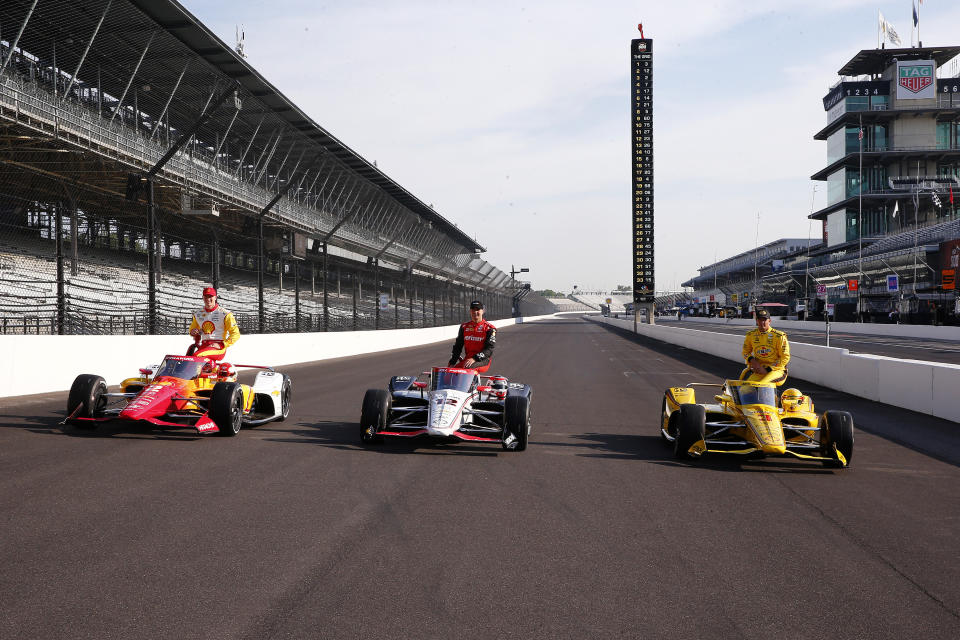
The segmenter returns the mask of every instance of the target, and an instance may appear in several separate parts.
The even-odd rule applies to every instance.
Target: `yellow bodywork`
[[[696,458],[705,453],[715,453],[789,455],[799,458],[824,461],[838,460],[845,467],[847,459],[833,446],[834,459],[802,453],[804,443],[808,443],[816,436],[820,418],[815,412],[812,398],[792,388],[782,404],[776,399],[776,386],[771,383],[762,383],[734,380],[729,380],[722,384],[701,385],[719,387],[721,392],[713,396],[714,404],[702,404],[706,413],[708,441],[711,433],[720,432],[729,435],[732,445],[736,440],[747,444],[738,448],[710,449],[711,445],[703,440],[693,443],[687,453]],[[692,386],[668,388],[665,392],[661,420],[661,431],[669,434],[672,415],[684,404],[697,404]],[[754,389],[769,387],[773,392],[757,393],[775,404],[737,404],[737,398],[746,398],[741,394],[734,395],[734,389],[741,385],[748,385]],[[800,451],[790,449],[791,444],[797,445]]]

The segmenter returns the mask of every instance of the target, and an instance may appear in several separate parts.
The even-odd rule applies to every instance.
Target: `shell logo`
[[[205,334],[209,334],[213,333],[216,327],[215,327],[214,323],[208,320],[203,322],[201,326],[201,332]]]

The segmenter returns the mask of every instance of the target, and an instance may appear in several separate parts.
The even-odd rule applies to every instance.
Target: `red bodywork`
[[[161,426],[194,428],[201,433],[214,433],[220,430],[207,414],[206,404],[193,399],[196,395],[195,391],[198,385],[204,383],[203,379],[215,376],[216,374],[201,373],[198,379],[192,380],[184,379],[173,376],[158,376],[138,393],[118,415],[95,418],[74,418],[72,420],[90,422],[103,422],[114,420],[142,421]],[[165,419],[167,414],[185,412],[185,418],[194,418],[187,413],[196,411],[203,412],[195,423],[175,422]],[[185,361],[203,363],[209,362],[206,358],[190,356],[168,356],[164,360]]]

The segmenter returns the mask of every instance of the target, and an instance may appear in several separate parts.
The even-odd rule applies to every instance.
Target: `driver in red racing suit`
[[[482,374],[489,369],[492,354],[496,340],[496,328],[484,319],[484,308],[482,302],[473,300],[470,304],[470,311],[471,321],[461,324],[448,366],[478,370]],[[463,358],[459,357],[463,351]]]

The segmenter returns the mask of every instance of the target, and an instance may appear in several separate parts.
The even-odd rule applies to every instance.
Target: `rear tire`
[[[276,421],[283,422],[288,417],[291,409],[292,399],[292,382],[288,376],[284,375],[281,391],[280,401],[281,405],[280,410],[280,414]]]
[[[67,415],[76,418],[95,418],[102,417],[107,403],[107,387],[103,378],[92,374],[80,374],[73,383],[68,397],[67,408]],[[81,428],[95,428],[95,423],[72,423]]]
[[[505,431],[513,434],[516,439],[516,445],[511,448],[505,442],[502,447],[506,450],[524,451],[527,447],[531,427],[530,422],[530,404],[528,396],[508,396],[505,401],[504,410],[504,419]]]
[[[216,424],[218,428],[218,434],[225,437],[234,437],[241,431],[243,415],[243,396],[241,384],[236,382],[220,382],[215,385],[211,394],[209,405],[209,416]]]
[[[674,443],[674,457],[678,459],[686,459],[695,458],[688,452],[691,446],[704,439],[706,416],[704,407],[696,404],[682,404],[679,408],[677,423],[677,431]]]
[[[362,406],[360,428],[361,426],[360,438],[362,444],[379,444],[383,442],[383,436],[379,433],[387,428],[392,402],[392,396],[388,391],[381,389],[370,389],[365,394]]]
[[[821,454],[826,457],[833,457],[833,445],[843,455],[848,466],[852,458],[854,442],[854,429],[852,416],[849,412],[841,411],[825,411],[821,419]],[[838,458],[823,462],[825,466],[835,468],[844,468]]]

